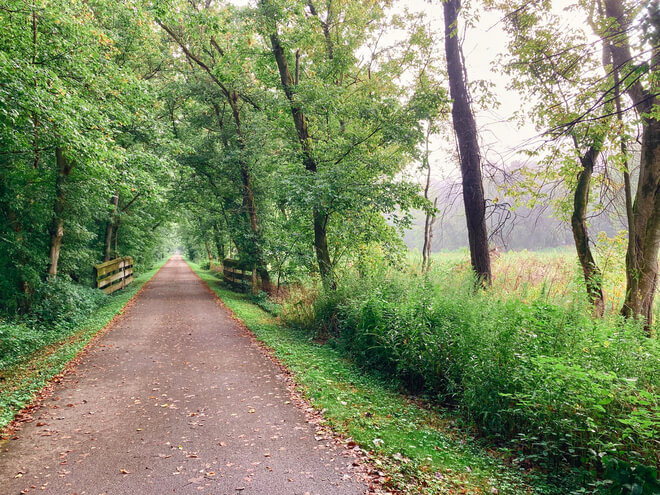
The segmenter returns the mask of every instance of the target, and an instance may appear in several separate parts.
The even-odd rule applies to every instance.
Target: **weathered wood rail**
[[[130,284],[133,280],[133,258],[129,256],[108,261],[95,266],[97,284],[97,288],[101,289],[107,294],[113,293],[117,290],[121,289]]]
[[[240,260],[236,260],[227,258],[223,260],[223,281],[228,284],[236,288],[247,290],[251,288],[253,280],[252,270],[241,264]]]

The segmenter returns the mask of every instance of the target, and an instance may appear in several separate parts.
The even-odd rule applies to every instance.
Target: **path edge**
[[[352,440],[331,428],[326,424],[323,412],[313,405],[304,395],[304,386],[297,382],[295,378],[295,373],[278,359],[273,348],[262,341],[232,309],[228,307],[222,299],[213,289],[190,265],[184,257],[183,260],[187,266],[207,291],[211,293],[215,301],[237,325],[244,334],[259,350],[269,360],[282,372],[282,378],[285,383],[291,399],[291,403],[303,413],[308,423],[314,427],[317,436],[322,436],[334,443],[342,451],[354,459],[353,470],[357,481],[366,485],[367,489],[366,495],[386,494],[397,495],[400,493],[384,489],[379,477],[375,477],[370,474],[378,471],[370,455],[358,447],[351,448]]]
[[[68,375],[74,372],[86,356],[102,337],[111,331],[124,317],[129,309],[134,305],[136,300],[160,272],[171,260],[171,255],[158,269],[118,311],[106,325],[96,331],[80,350],[70,359],[64,363],[62,370],[53,376],[44,384],[42,388],[35,392],[31,400],[15,413],[13,420],[0,429],[0,448],[20,429],[22,424],[32,421],[32,413],[40,408],[45,400],[52,395],[54,388]]]

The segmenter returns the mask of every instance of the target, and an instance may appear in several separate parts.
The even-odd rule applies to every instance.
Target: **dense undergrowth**
[[[660,486],[656,483],[660,432],[660,408],[657,401],[660,382],[660,351],[657,340],[646,338],[640,325],[611,317],[595,321],[579,296],[561,306],[552,303],[541,293],[527,300],[493,291],[474,291],[471,277],[450,264],[438,265],[429,276],[375,267],[366,274],[340,277],[336,289],[304,297],[291,297],[284,303],[284,316],[291,324],[314,331],[318,337],[329,339],[363,367],[396,377],[408,390],[425,395],[438,403],[455,407],[478,432],[509,451],[516,464],[540,466],[559,479],[575,466],[587,472],[592,479],[602,479],[613,493],[660,493]]]
[[[101,291],[79,285],[63,277],[54,280],[43,282],[33,296],[34,303],[29,313],[21,317],[12,317],[0,322],[0,370],[20,361],[38,349],[55,341],[67,335],[71,330],[75,328],[96,309],[108,301],[109,297]]]

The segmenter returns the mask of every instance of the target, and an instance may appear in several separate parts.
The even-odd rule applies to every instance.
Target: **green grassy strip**
[[[76,356],[94,336],[99,331],[105,327],[116,315],[122,313],[125,306],[147,281],[148,282],[168,260],[163,260],[150,270],[140,275],[126,288],[111,295],[105,304],[95,310],[81,323],[56,342],[39,349],[28,358],[8,368],[0,370],[0,430],[8,425],[19,411],[31,403],[36,394]]]
[[[479,445],[465,432],[460,430],[451,412],[429,410],[419,407],[397,391],[396,385],[360,370],[330,345],[318,345],[307,334],[284,326],[276,319],[249,301],[245,295],[235,293],[221,287],[215,274],[188,262],[191,267],[216,293],[259,339],[272,349],[279,360],[292,371],[305,396],[314,407],[323,411],[327,423],[334,431],[351,438],[364,449],[374,453],[376,465],[390,478],[389,486],[405,493],[426,494],[464,493],[469,494],[546,494],[554,491],[499,460],[494,453]]]

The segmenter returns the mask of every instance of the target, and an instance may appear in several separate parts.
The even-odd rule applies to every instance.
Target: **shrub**
[[[50,325],[58,327],[68,327],[79,321],[104,302],[107,296],[102,291],[78,285],[65,277],[60,277],[54,280],[46,280],[36,287],[29,317],[36,325]]]
[[[78,285],[66,277],[61,277],[55,280],[39,282],[31,298],[32,304],[30,311],[27,315],[10,318],[5,321],[0,320],[0,369],[4,369],[20,361],[39,349],[56,341],[66,335],[106,300],[108,296],[99,290]]]
[[[532,461],[554,470],[569,463],[602,471],[606,460],[614,459],[651,466],[657,462],[657,440],[660,436],[660,412],[657,396],[660,374],[660,352],[657,341],[645,337],[640,325],[615,318],[594,321],[579,296],[565,306],[552,305],[541,298],[529,301],[510,296],[502,299],[494,292],[475,291],[471,278],[440,267],[429,277],[377,270],[365,277],[346,277],[335,291],[321,292],[313,305],[314,325],[317,332],[331,334],[343,349],[364,366],[394,375],[414,392],[424,391],[442,402],[456,405],[482,433],[509,447],[520,461]],[[287,311],[284,316],[295,319],[297,313]]]
[[[22,324],[13,324],[0,321],[0,370],[4,369],[15,363],[33,351],[44,345],[44,334],[40,331]]]
[[[278,303],[275,302],[270,299],[268,294],[260,290],[259,293],[254,295],[250,295],[250,300],[262,309],[267,312],[275,316],[279,316],[282,310],[282,306]]]

